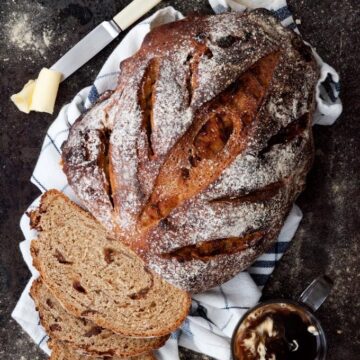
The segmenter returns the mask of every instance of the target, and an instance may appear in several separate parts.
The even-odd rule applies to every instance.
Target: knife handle
[[[160,0],[133,0],[132,2],[113,18],[117,25],[123,30],[127,29],[130,26],[140,18],[154,7],[162,1]]]

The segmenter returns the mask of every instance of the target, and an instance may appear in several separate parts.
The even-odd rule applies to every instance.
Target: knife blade
[[[61,81],[63,81],[86,63],[110,43],[121,33],[154,7],[162,1],[160,0],[134,0],[111,20],[109,21],[105,21],[100,24],[82,39],[55,63],[50,69],[60,72],[63,75]]]

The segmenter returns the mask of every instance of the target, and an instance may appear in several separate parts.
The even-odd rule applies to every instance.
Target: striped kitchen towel
[[[164,347],[157,352],[158,359],[171,360],[179,360],[178,345],[209,355],[217,359],[226,360],[231,358],[230,349],[230,338],[235,325],[242,315],[259,301],[262,288],[293,237],[302,217],[300,209],[294,205],[273,248],[263,255],[246,271],[242,272],[228,282],[201,294],[194,295],[191,313],[187,318],[180,330],[173,334]],[[76,202],[76,197],[69,186],[60,166],[61,145],[68,135],[69,127],[79,116],[95,102],[101,93],[116,86],[119,64],[122,60],[132,55],[140,46],[144,37],[154,26],[181,19],[182,15],[173,8],[169,7],[159,11],[133,28],[121,42],[106,61],[93,85],[80,91],[70,104],[64,106],[48,131],[36,166],[33,173],[31,180],[42,192],[54,188],[62,191]],[[13,317],[44,351],[49,352],[46,343],[48,339],[39,322],[39,318],[29,294],[31,283],[38,275],[32,264],[30,252],[30,241],[36,236],[36,232],[30,229],[28,217],[23,215],[20,226],[26,239],[20,245],[21,252],[32,274],[32,278],[22,294],[13,312]],[[316,55],[321,72],[317,93],[317,106],[315,123],[331,125],[341,113],[341,103],[339,99],[339,79],[336,72]],[[284,24],[296,30],[296,26],[283,0],[260,1],[209,0],[215,12],[221,12],[226,10],[245,11],[247,3],[265,6],[274,11]],[[37,198],[28,210],[36,207],[39,201]]]

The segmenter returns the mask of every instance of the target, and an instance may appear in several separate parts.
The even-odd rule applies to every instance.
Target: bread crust
[[[190,292],[200,292],[225,282],[252,263],[254,259],[274,244],[291,206],[305,185],[305,179],[313,160],[312,118],[318,69],[310,48],[304,44],[300,36],[285,28],[266,10],[258,9],[242,15],[235,13],[185,19],[156,28],[146,36],[140,50],[132,57],[122,62],[118,87],[111,96],[98,103],[75,123],[63,148],[64,171],[70,184],[87,209],[121,241],[127,244],[143,258],[150,267],[168,281]]]

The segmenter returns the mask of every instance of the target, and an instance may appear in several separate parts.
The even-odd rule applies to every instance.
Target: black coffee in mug
[[[234,360],[325,360],[327,348],[326,338],[320,323],[315,316],[314,313],[325,300],[329,294],[333,284],[331,280],[326,276],[322,276],[313,281],[300,296],[298,302],[290,300],[275,300],[262,303],[249,310],[240,320],[234,331],[232,339],[232,354]]]
[[[322,330],[315,319],[307,312],[303,308],[288,302],[282,302],[278,303],[268,303],[256,308],[245,317],[239,327],[234,338],[233,348],[235,359],[240,360],[317,360],[321,347],[321,338]]]

